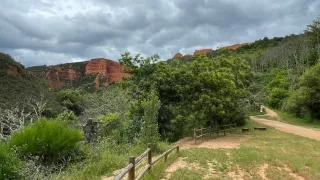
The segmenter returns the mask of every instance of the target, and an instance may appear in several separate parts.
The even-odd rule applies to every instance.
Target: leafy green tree
[[[157,93],[161,104],[159,109],[158,122],[159,127],[162,138],[168,139],[174,141],[189,133],[193,127],[209,126],[213,127],[217,125],[232,122],[236,122],[240,124],[244,123],[244,112],[243,108],[249,93],[247,89],[251,81],[252,76],[252,72],[245,58],[241,56],[219,56],[215,58],[210,58],[205,55],[194,56],[194,58],[191,62],[181,63],[176,61],[155,63],[145,62],[140,63],[140,67],[131,72],[131,95],[140,101],[146,98],[153,88]],[[136,108],[130,113],[138,124],[144,112],[142,108]]]
[[[158,121],[157,123],[158,117],[158,111],[160,107],[160,102],[157,96],[155,91],[151,91],[147,99],[146,99],[141,102],[141,105],[144,111],[141,121],[141,130],[140,137],[141,141],[145,144],[151,143],[152,145],[156,147],[157,143],[159,140],[159,136]]]
[[[83,95],[87,93],[83,91],[75,90],[68,89],[66,90],[62,90],[57,92],[56,95],[59,103],[64,107],[72,111],[78,116],[83,112]]]

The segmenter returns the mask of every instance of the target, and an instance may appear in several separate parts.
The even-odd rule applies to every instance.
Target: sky
[[[320,15],[320,0],[193,0],[1,0],[0,23],[0,52],[7,53],[26,66],[43,65],[48,65],[89,60],[93,58],[105,58],[117,61],[121,53],[128,52],[134,55],[139,53],[146,57],[158,53],[163,61],[170,58],[176,53],[192,54],[195,49],[211,48],[215,49],[220,46],[225,46],[239,43],[250,42],[267,37],[279,37],[292,34],[299,34]]]

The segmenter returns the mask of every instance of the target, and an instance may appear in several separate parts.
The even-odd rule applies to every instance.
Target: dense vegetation
[[[147,143],[152,143],[156,153],[162,151],[168,147],[165,142],[174,142],[192,133],[192,129],[202,127],[215,128],[219,125],[233,123],[243,126],[247,115],[261,104],[266,104],[272,107],[312,121],[319,121],[320,117],[320,79],[319,50],[320,18],[308,26],[305,34],[270,39],[264,38],[235,50],[220,49],[211,53],[160,61],[158,54],[144,59],[139,55],[132,57],[129,52],[121,55],[120,63],[126,65],[131,76],[120,83],[94,90],[91,80],[79,80],[73,88],[51,91],[45,79],[29,73],[8,55],[0,54],[1,61],[0,116],[0,178],[9,179],[65,178],[76,177],[82,179],[89,179],[110,173],[124,165],[128,155],[140,154],[145,148]],[[11,75],[8,71],[9,66],[17,67],[18,73]],[[31,68],[32,71],[42,71],[45,66]],[[83,71],[83,63],[77,63],[78,71]],[[88,125],[92,125],[92,134],[86,130]]]

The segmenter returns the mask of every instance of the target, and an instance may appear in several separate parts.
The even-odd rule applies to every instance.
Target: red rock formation
[[[87,64],[86,69],[86,75],[94,74],[98,74],[96,79],[95,82],[95,86],[98,87],[99,87],[99,82],[100,76],[103,76],[107,78],[107,81],[103,83],[106,86],[112,83],[121,81],[123,77],[129,77],[129,75],[128,73],[124,73],[125,67],[121,65],[117,62],[110,60],[102,58],[98,58],[100,59],[93,59]]]
[[[195,50],[194,54],[192,55],[195,55],[204,53],[207,54],[205,53],[210,53],[214,51],[211,49],[203,49],[201,50]]]
[[[175,54],[173,58],[180,58],[184,56],[179,52]]]
[[[246,45],[250,45],[252,43],[245,43],[241,44],[235,44],[230,46],[222,47],[223,48],[231,50],[235,50],[241,47],[242,46]]]
[[[64,87],[65,85],[65,80],[73,80],[81,77],[81,73],[77,72],[76,71],[76,70],[71,67],[67,68],[59,67],[54,67],[45,73],[45,77],[49,80],[50,87],[54,89]]]

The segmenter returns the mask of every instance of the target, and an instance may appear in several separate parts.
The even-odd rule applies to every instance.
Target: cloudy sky
[[[283,36],[294,33],[301,33],[320,13],[320,0],[193,0],[1,0],[0,23],[0,51],[11,55],[18,61],[27,66],[48,64],[47,65],[86,60],[93,58],[102,57],[118,61],[121,53],[128,51],[134,54],[139,53],[147,56],[158,53],[162,59],[168,59],[178,52],[191,54],[195,49],[206,48],[215,48],[219,46],[253,41],[265,37]]]

